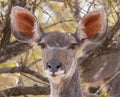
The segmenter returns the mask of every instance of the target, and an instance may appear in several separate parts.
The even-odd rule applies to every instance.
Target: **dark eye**
[[[78,46],[78,44],[76,43],[72,43],[74,44],[71,44],[68,48],[72,50],[76,49]]]
[[[41,46],[42,49],[45,49],[46,48],[46,44],[44,43],[40,43],[37,45]]]
[[[87,39],[85,38],[80,41],[82,43]]]

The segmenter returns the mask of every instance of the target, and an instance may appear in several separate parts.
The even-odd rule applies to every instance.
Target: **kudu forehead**
[[[46,34],[41,40],[41,44],[42,42],[48,44],[50,46],[64,47],[70,44],[75,43],[76,43],[76,39],[75,38],[72,34],[68,33],[56,32],[49,32],[51,33],[46,33]]]

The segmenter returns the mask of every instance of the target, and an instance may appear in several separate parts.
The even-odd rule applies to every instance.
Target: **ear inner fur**
[[[32,37],[34,33],[33,34],[33,30],[35,19],[33,18],[34,17],[26,13],[18,13],[15,15],[16,23],[17,23],[16,30],[24,34],[24,35]]]
[[[83,18],[82,23],[84,25],[84,29],[82,29],[86,34],[88,38],[92,38],[96,36],[104,30],[103,24],[101,23],[104,23],[104,13],[103,15],[100,11],[97,11],[93,12],[87,14],[89,15],[87,15]]]

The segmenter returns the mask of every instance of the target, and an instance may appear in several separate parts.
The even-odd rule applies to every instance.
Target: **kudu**
[[[27,43],[31,42],[35,42],[41,47],[42,57],[43,69],[49,79],[51,87],[51,92],[50,96],[53,97],[83,97],[83,91],[82,93],[80,82],[78,70],[77,61],[76,51],[83,46],[92,43],[98,43],[103,35],[105,34],[106,28],[106,14],[104,10],[102,9],[92,12],[88,13],[79,23],[77,30],[75,33],[64,33],[57,31],[49,33],[47,33],[43,32],[42,28],[40,27],[36,18],[32,13],[25,9],[17,6],[12,8],[11,17],[11,23],[13,32],[16,38],[22,42],[27,42]]]
[[[82,70],[81,74],[82,78],[85,82],[89,83],[89,85],[93,87],[100,86],[102,83],[104,86],[104,90],[106,89],[108,93],[109,96],[107,97],[120,97],[120,53],[111,53],[113,54],[109,54],[98,56],[92,60],[93,61],[89,64],[86,64],[86,66],[81,66],[81,72]],[[107,85],[104,85],[105,84]]]

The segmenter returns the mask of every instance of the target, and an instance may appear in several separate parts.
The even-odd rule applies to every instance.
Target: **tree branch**
[[[42,86],[35,85],[32,87],[22,87],[24,86],[10,88],[5,90],[0,91],[0,97],[5,97],[14,96],[27,95],[49,95],[50,93],[50,86],[49,85],[41,87]],[[85,93],[84,92],[85,96],[90,97],[100,97],[96,94],[89,93]]]
[[[4,62],[9,59],[18,55],[26,51],[26,50],[30,50],[28,49],[32,48],[32,46],[26,43],[21,43],[17,41],[15,41],[7,45],[4,49],[5,50],[1,49],[0,52],[0,63]]]
[[[80,5],[78,4],[80,4],[78,0],[72,0],[75,2],[73,4],[75,5],[73,6],[75,10],[74,9],[74,14],[75,20],[79,22],[80,18],[81,18],[80,15]]]
[[[14,96],[27,95],[31,94],[32,95],[49,95],[50,91],[50,87],[48,86],[42,86],[44,87],[36,85],[32,87],[22,87],[24,86],[10,88],[5,90],[0,91],[0,97],[7,97]]]
[[[13,5],[11,1],[9,0],[8,3],[8,8],[6,12],[6,15],[5,19],[0,26],[0,37],[1,35],[1,34],[6,26],[8,21],[9,21],[9,15],[11,12],[12,5]]]
[[[99,56],[100,55],[104,55],[114,53],[120,53],[120,47],[116,47],[118,48],[107,48],[97,55]]]
[[[41,80],[48,83],[49,82],[47,78],[46,78],[41,75],[40,74],[40,73],[34,71],[29,69],[27,66],[19,66],[19,67],[5,68],[0,69],[0,74],[7,73],[22,73],[20,72],[25,73],[32,75]]]

